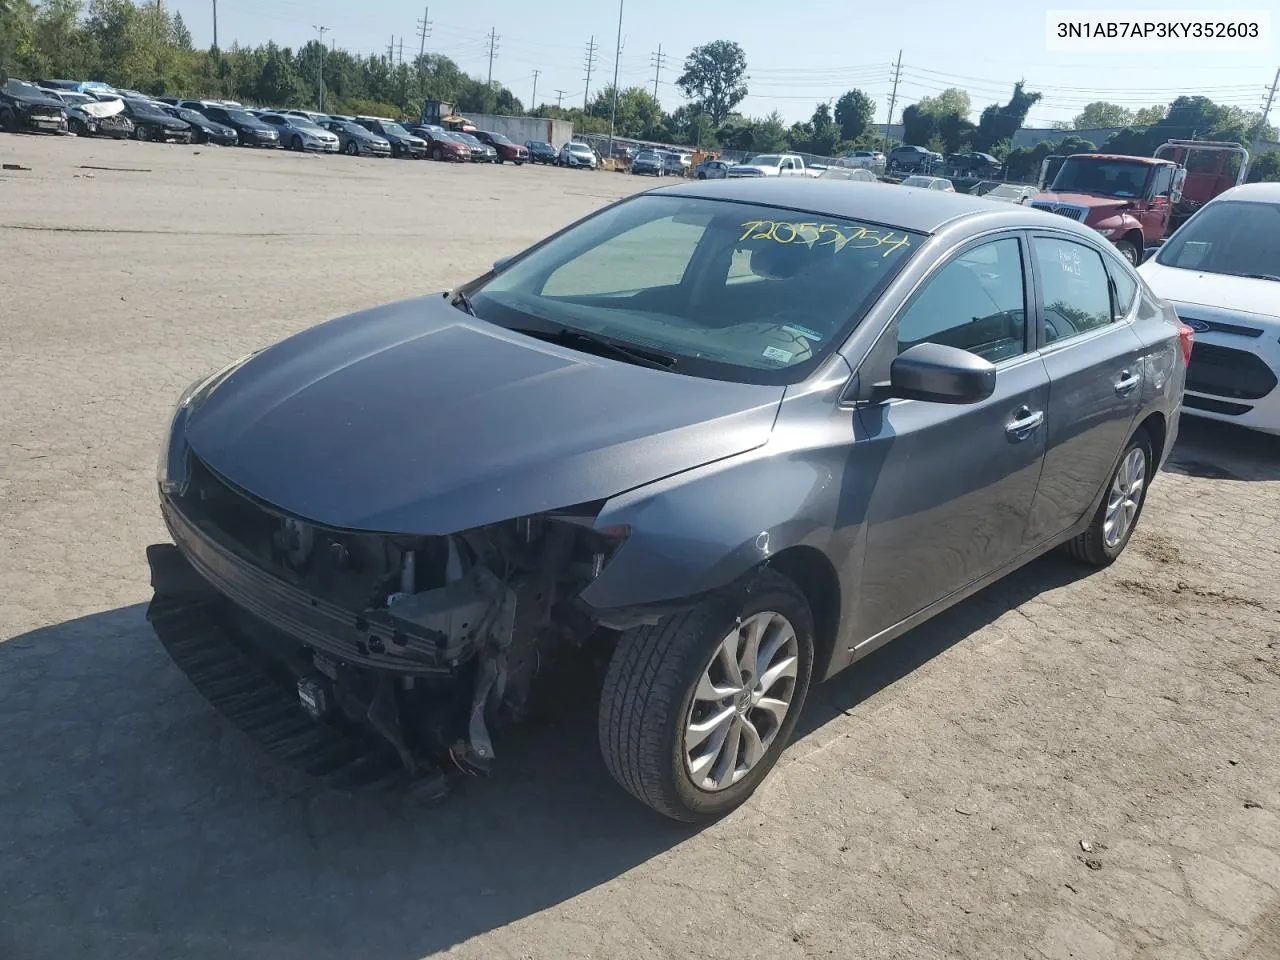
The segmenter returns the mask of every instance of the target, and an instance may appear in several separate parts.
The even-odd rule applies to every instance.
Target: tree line
[[[1247,144],[1277,136],[1258,114],[1192,96],[1136,111],[1105,102],[1090,103],[1068,126],[1074,130],[1121,127],[1100,145],[1072,138],[1011,150],[1012,139],[1042,95],[1016,83],[1007,102],[986,106],[974,123],[969,93],[954,87],[904,108],[901,141],[885,139],[875,121],[875,102],[863,90],[851,89],[831,101],[817,103],[809,119],[787,124],[776,111],[762,118],[748,116],[739,109],[748,96],[746,56],[739,44],[721,39],[697,47],[687,56],[675,84],[687,101],[669,113],[647,89],[638,85],[618,91],[615,114],[613,87],[604,86],[584,106],[526,105],[508,88],[469,75],[445,54],[429,53],[398,64],[388,57],[364,56],[311,41],[295,49],[274,44],[197,50],[181,15],[157,3],[110,0],[0,0],[0,73],[31,79],[95,79],[155,96],[178,95],[276,106],[321,107],[331,112],[417,117],[426,98],[453,102],[461,113],[541,116],[571,121],[578,132],[608,134],[612,115],[616,136],[681,145],[758,153],[788,149],[831,157],[855,149],[888,149],[900,142],[925,146],[942,153],[987,152],[1006,162],[1010,178],[1031,178],[1046,154],[1097,149],[1145,156],[1170,137],[1233,140]],[[1256,158],[1253,175],[1276,179],[1280,153]]]

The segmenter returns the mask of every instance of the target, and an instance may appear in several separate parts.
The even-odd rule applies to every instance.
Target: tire
[[[792,736],[808,690],[814,660],[813,617],[803,594],[791,580],[766,567],[749,582],[712,596],[688,611],[667,617],[656,625],[631,629],[622,635],[608,667],[601,698],[598,727],[601,750],[609,772],[624,789],[658,813],[681,822],[703,822],[719,818],[744,803],[763,781]],[[741,703],[742,693],[737,694],[738,708],[728,715],[724,730],[757,728],[742,718],[762,716],[769,728],[767,748],[736,781],[720,789],[707,789],[694,780],[686,747],[686,725],[692,722],[693,710],[717,709],[695,696],[705,675],[716,668],[718,654],[731,637],[735,650],[740,641],[736,631],[759,614],[763,620],[769,614],[782,618],[793,627],[793,655],[785,646],[776,656],[793,661],[796,676],[779,680],[766,690],[791,693],[780,723],[774,713]],[[699,773],[715,774],[727,754]],[[734,709],[728,694],[717,706],[722,711]],[[740,754],[734,751],[732,767],[736,778]]]
[[[11,132],[15,131],[15,124],[10,110],[6,109],[0,109],[0,131]]]
[[[433,147],[431,153],[431,159],[438,162],[442,160],[442,155],[441,151],[439,147]]]
[[[359,156],[359,146],[353,141],[349,141],[343,151],[350,156]]]
[[[708,178],[705,172],[699,172],[697,175],[697,179],[704,180]]]
[[[144,141],[150,139],[147,135],[147,128],[142,125],[136,125],[134,131],[134,139],[138,141]]]
[[[290,142],[290,149],[291,149],[297,152],[303,152],[303,145],[300,137],[294,136]]]
[[[1150,437],[1145,430],[1139,430],[1129,442],[1109,480],[1103,499],[1088,529],[1065,545],[1066,550],[1077,560],[1096,568],[1104,568],[1114,562],[1124,550],[1139,522],[1154,468],[1154,457]],[[1119,494],[1127,490],[1131,505],[1130,518],[1121,535],[1112,542],[1108,542],[1108,517]],[[1133,468],[1132,460],[1137,453],[1141,455],[1140,478]],[[1132,485],[1140,479],[1141,488],[1135,492]],[[1135,503],[1133,497],[1134,491],[1137,495]]]
[[[80,137],[89,137],[89,132],[87,127],[83,122],[76,118],[69,119],[69,131]]]
[[[1137,267],[1140,262],[1140,252],[1132,242],[1126,239],[1121,239],[1114,244],[1117,250],[1132,266]]]

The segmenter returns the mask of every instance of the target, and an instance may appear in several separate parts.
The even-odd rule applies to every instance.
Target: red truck
[[[1049,189],[1033,198],[1030,206],[1066,216],[1088,225],[1110,239],[1120,252],[1136,266],[1141,260],[1144,248],[1162,239],[1204,203],[1245,179],[1250,155],[1241,144],[1206,141],[1170,140],[1157,149],[1153,158],[1091,153],[1046,158],[1042,166],[1039,187],[1042,192],[1053,161],[1061,160]]]

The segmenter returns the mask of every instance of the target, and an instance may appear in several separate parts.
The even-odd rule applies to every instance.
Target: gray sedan
[[[173,541],[148,549],[155,594],[148,616],[162,642],[219,705],[222,688],[287,698],[318,724],[310,733],[282,737],[279,711],[244,710],[239,692],[228,713],[264,743],[340,783],[388,772],[435,798],[458,773],[488,773],[498,753],[490,724],[524,718],[539,670],[559,657],[609,657],[598,709],[603,762],[624,790],[671,819],[704,822],[746,802],[784,751],[812,686],[1045,552],[1061,546],[1085,566],[1106,567],[1123,552],[1177,431],[1191,338],[1174,313],[1097,232],[1059,216],[955,194],[806,179],[728,180],[660,188],[615,203],[451,292],[395,303],[318,325],[197,381],[179,399],[160,461],[158,496]]]
[[[340,139],[338,135],[307,118],[293,114],[259,112],[257,115],[261,121],[277,129],[280,144],[286,148],[301,152],[338,153],[340,148]]]

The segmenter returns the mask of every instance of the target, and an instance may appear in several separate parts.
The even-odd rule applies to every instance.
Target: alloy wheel
[[[792,705],[799,662],[799,645],[794,626],[780,613],[765,610],[742,621],[722,640],[701,675],[686,720],[682,746],[687,771],[696,787],[713,792],[728,788],[749,774],[774,743]]]
[[[1108,547],[1114,547],[1121,542],[1130,531],[1139,509],[1146,478],[1146,459],[1143,449],[1135,446],[1124,457],[1109,489],[1103,527],[1104,541]]]

